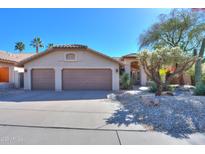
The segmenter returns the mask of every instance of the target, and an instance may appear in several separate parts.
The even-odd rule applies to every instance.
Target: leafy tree
[[[159,17],[159,21],[154,24],[146,31],[142,34],[140,36],[139,40],[140,48],[147,47],[159,48],[164,47],[179,47],[185,52],[191,52],[195,49],[201,51],[197,53],[200,58],[202,59],[198,59],[195,66],[195,83],[199,81],[201,78],[201,63],[203,56],[204,58],[205,35],[205,14],[203,10],[199,9],[196,10],[192,9],[174,9],[168,14],[161,14]]]
[[[22,42],[16,42],[15,46],[15,50],[19,50],[20,54],[24,49],[25,51],[25,44]]]
[[[49,43],[47,46],[47,48],[50,48],[54,46],[54,44],[53,43]]]
[[[157,90],[156,95],[161,95],[163,88],[163,87],[167,87],[169,81],[177,75],[181,75],[184,71],[186,71],[190,68],[191,68],[194,63],[196,58],[191,55],[188,53],[183,52],[179,47],[175,47],[173,48],[165,48],[157,49],[153,51],[143,50],[142,52],[138,53],[138,56],[143,68],[144,69],[147,76],[157,84]],[[160,74],[161,70],[163,70],[168,67],[169,67],[171,66],[174,68],[171,73],[170,71],[165,82],[162,78]],[[176,64],[177,62],[177,66]]]
[[[179,47],[184,51],[193,51],[193,49],[197,49],[199,48],[203,38],[205,37],[205,18],[204,13],[196,11],[192,11],[191,9],[174,9],[168,14],[161,14],[159,17],[159,21],[152,25],[148,30],[141,34],[139,40],[140,48],[147,47],[152,47],[156,48],[161,47]]]
[[[37,37],[32,40],[30,45],[35,48],[36,48],[36,53],[40,52],[39,51],[39,48],[43,48],[44,46],[42,40],[41,41],[40,37]]]

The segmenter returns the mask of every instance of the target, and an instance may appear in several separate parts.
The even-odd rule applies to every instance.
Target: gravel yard
[[[120,125],[141,124],[147,129],[165,133],[174,137],[181,138],[187,138],[191,134],[198,132],[203,133],[205,132],[205,97],[201,96],[187,96],[183,95],[175,96],[160,96],[159,98],[160,106],[149,106],[141,101],[140,96],[148,96],[154,97],[154,94],[146,93],[122,92],[124,93],[117,94],[117,99],[120,103],[123,106],[113,114],[107,121],[108,124],[115,124]]]

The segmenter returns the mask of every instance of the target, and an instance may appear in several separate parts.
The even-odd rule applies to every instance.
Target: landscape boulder
[[[140,96],[140,99],[142,103],[148,106],[159,106],[160,105],[160,101],[158,96],[142,96],[144,95]]]

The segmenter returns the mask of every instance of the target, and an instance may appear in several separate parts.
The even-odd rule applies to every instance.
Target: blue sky
[[[15,52],[14,49],[15,42],[22,41],[26,44],[26,50],[23,52],[33,52],[36,50],[29,46],[32,39],[37,36],[41,38],[45,46],[49,43],[60,44],[84,44],[92,48],[110,56],[120,56],[132,52],[136,52],[138,49],[138,38],[140,34],[156,21],[159,14],[164,13],[168,13],[170,9],[0,9],[0,22],[1,20],[0,29],[0,50]],[[43,47],[41,51],[46,50]]]

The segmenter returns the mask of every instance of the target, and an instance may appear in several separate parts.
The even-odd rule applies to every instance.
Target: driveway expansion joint
[[[112,114],[112,112],[95,112],[81,111],[75,111],[69,110],[71,111],[67,110],[49,110],[35,109],[30,109],[16,108],[14,109],[10,108],[12,109],[8,108],[0,108],[0,110],[4,110],[17,111],[15,110],[20,111],[32,111],[47,112],[61,112],[72,113],[76,113],[80,114],[78,113],[82,114],[86,113],[91,114]]]
[[[60,127],[56,126],[48,126],[32,125],[26,125],[10,124],[4,124],[0,123],[0,126],[5,127],[18,127],[31,128],[35,128],[50,129],[60,129],[75,130],[86,130],[101,131],[119,131],[134,132],[147,132],[147,130],[133,130],[121,129],[117,130],[119,129],[104,129],[88,128],[72,127],[64,127],[58,126]]]
[[[116,134],[120,145],[122,145],[119,134],[118,135],[118,131],[116,131]]]

